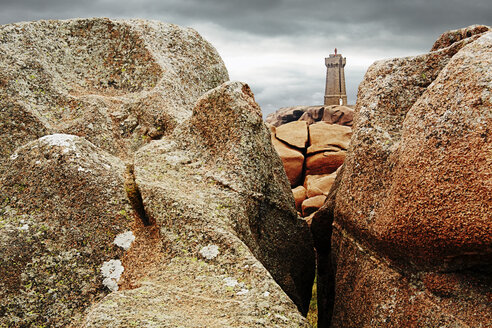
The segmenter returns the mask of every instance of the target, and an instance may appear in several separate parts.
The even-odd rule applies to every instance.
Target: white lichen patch
[[[91,170],[83,168],[84,167],[79,166],[78,169],[79,172],[83,172],[87,173],[92,171]]]
[[[102,284],[112,291],[118,291],[118,286],[117,282],[118,282],[124,270],[120,260],[110,260],[103,263],[101,267],[101,273],[104,278]]]
[[[19,230],[24,231],[30,230],[29,229],[29,225],[27,224],[22,225],[20,228],[19,226]]]
[[[238,285],[238,281],[235,279],[231,277],[227,277],[223,279],[225,283],[226,286],[229,287],[236,287],[234,286]]]
[[[114,241],[114,244],[126,250],[128,250],[131,246],[132,243],[135,239],[135,237],[132,231],[126,231],[128,232],[121,233],[117,235]]]
[[[271,293],[267,291],[266,290],[263,294],[264,297],[268,297],[270,294]]]
[[[76,150],[75,143],[76,136],[72,135],[64,134],[55,134],[51,135],[48,135],[43,137],[38,140],[50,146],[55,146],[62,147],[63,149],[63,153],[67,153],[71,151],[75,151]]]
[[[283,315],[276,313],[274,314],[275,318],[279,319],[285,322],[289,322],[289,319]]]
[[[210,260],[218,256],[219,252],[219,247],[216,245],[210,244],[200,249],[199,253],[205,258],[209,260]]]
[[[113,279],[109,278],[105,278],[103,281],[103,285],[107,287],[107,288],[113,292],[118,290],[119,287],[117,282]]]
[[[245,295],[249,293],[249,290],[245,288],[242,288],[241,290],[236,293],[236,295],[240,296]]]

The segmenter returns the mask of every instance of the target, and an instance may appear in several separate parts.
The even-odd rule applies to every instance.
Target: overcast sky
[[[239,80],[249,84],[265,115],[283,106],[323,104],[325,72],[324,59],[336,48],[348,60],[345,69],[349,104],[355,104],[357,87],[369,65],[376,60],[393,57],[407,56],[427,52],[439,35],[447,30],[459,28],[474,24],[492,25],[492,6],[490,0],[297,0],[143,0],[136,1],[121,0],[0,0],[0,24],[39,19],[63,19],[80,17],[141,18],[153,19],[193,27],[217,48],[228,68],[231,80]]]

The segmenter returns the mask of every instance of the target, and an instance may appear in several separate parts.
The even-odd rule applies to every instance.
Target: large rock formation
[[[104,19],[79,19],[63,21],[42,21],[4,25],[0,27],[0,98],[2,102],[2,128],[0,132],[0,157],[4,158],[12,153],[16,147],[48,133],[66,133],[81,136],[112,154],[127,157],[148,139],[156,139],[171,132],[177,124],[190,116],[194,102],[205,92],[228,80],[227,70],[215,49],[194,30],[154,21],[132,20],[123,21]]]
[[[354,130],[344,167],[324,207],[314,215],[312,226],[319,258],[320,327],[328,327],[332,310],[331,327],[486,327],[492,324],[490,297],[492,293],[492,229],[491,210],[492,192],[490,127],[492,123],[491,104],[492,31],[482,25],[443,35],[429,54],[376,62],[369,69],[359,88]],[[452,39],[449,35],[463,36]]]
[[[267,117],[266,121],[270,127],[272,135],[272,142],[283,163],[288,178],[291,184],[296,202],[296,207],[302,217],[307,217],[306,221],[310,224],[310,216],[323,205],[325,198],[329,191],[336,175],[335,171],[343,164],[352,133],[352,124],[354,111],[351,107],[334,105],[328,106],[298,106],[281,108]],[[313,183],[316,179],[315,187]]]
[[[261,114],[246,84],[230,83],[208,92],[197,103],[191,120],[179,128],[172,137],[153,142],[139,151],[135,157],[136,181],[141,190],[145,207],[150,216],[155,218],[161,230],[165,254],[158,269],[137,289],[115,293],[110,296],[111,305],[102,302],[93,307],[85,326],[119,327],[128,320],[158,325],[160,321],[154,318],[157,313],[165,313],[169,318],[166,322],[170,327],[181,324],[186,317],[189,327],[200,325],[219,327],[225,326],[240,327],[261,324],[268,326],[302,326],[303,318],[292,308],[292,304],[271,277],[270,273],[305,314],[310,297],[310,285],[314,277],[312,245],[304,222],[297,217],[292,196],[279,159],[268,141],[270,131],[262,124]],[[196,311],[198,315],[188,318],[189,314]],[[197,279],[200,283],[195,287],[192,282]],[[150,292],[153,297],[142,297]],[[114,310],[113,304],[117,304],[118,310]],[[291,261],[286,258],[295,258],[296,262]],[[156,299],[167,301],[156,303]]]
[[[248,86],[239,82],[220,85],[227,77],[227,73],[215,50],[192,30],[156,22],[92,19],[25,23],[2,26],[0,80],[2,141],[0,169],[0,326],[16,326],[155,327],[242,327],[249,326],[308,327],[305,319],[314,277],[313,244],[306,223],[297,216],[289,184],[280,160],[271,144],[269,131],[261,119],[261,112]]]

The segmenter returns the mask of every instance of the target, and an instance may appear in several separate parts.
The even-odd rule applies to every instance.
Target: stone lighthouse
[[[335,47],[335,54],[330,54],[328,58],[325,58],[325,64],[327,68],[326,79],[326,84],[324,100],[324,105],[347,105],[347,99],[345,83],[344,67],[346,63],[346,59],[341,54],[337,54],[337,50]]]

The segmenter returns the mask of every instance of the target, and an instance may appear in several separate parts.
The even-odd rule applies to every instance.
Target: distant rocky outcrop
[[[476,26],[443,34],[428,54],[376,62],[368,70],[359,88],[353,133],[343,169],[337,178],[324,206],[314,215],[311,228],[314,234],[318,257],[319,327],[489,327],[492,323],[490,300],[492,293],[492,207],[492,188],[490,127],[492,123],[492,98],[490,82],[492,78],[492,33],[488,27]]]
[[[297,216],[290,187],[281,162],[270,141],[270,134],[261,117],[261,112],[248,86],[238,82],[227,82],[227,72],[215,49],[193,30],[154,21],[94,19],[65,20],[1,25],[0,96],[0,244],[0,326],[167,327],[248,327],[252,326],[308,327],[305,319],[314,277],[314,258],[313,243],[306,223]]]
[[[312,124],[316,122],[323,121],[330,124],[337,124],[341,125],[352,126],[353,116],[354,111],[353,108],[346,106],[331,105],[327,106],[303,106],[287,107],[281,108],[275,112],[268,115],[265,121],[270,124],[276,127],[285,124],[296,121],[305,121],[309,124]]]
[[[277,127],[271,126],[272,142],[283,163],[286,174],[290,182],[294,196],[297,210],[304,217],[308,217],[323,205],[327,195],[336,176],[337,169],[343,164],[352,133],[351,127],[322,121],[311,123],[302,119],[281,125]]]

